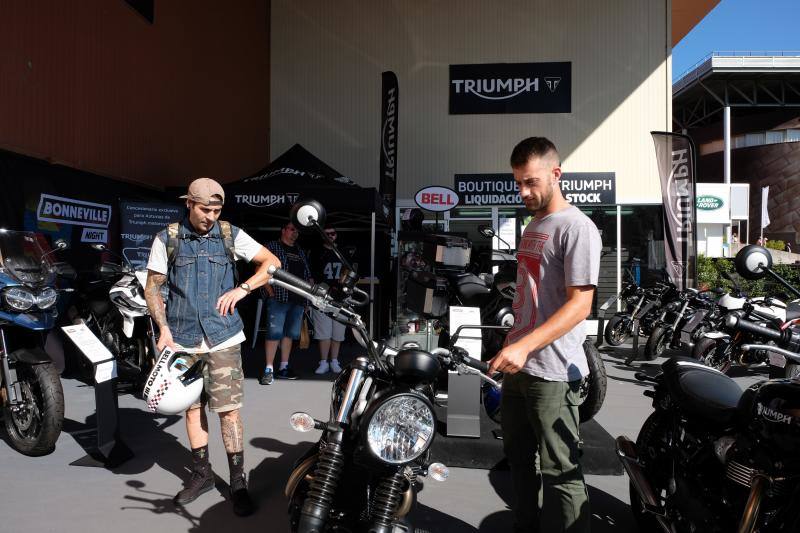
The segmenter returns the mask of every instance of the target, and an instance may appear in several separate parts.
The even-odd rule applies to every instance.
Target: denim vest
[[[243,329],[243,323],[236,309],[232,315],[221,316],[216,307],[217,299],[226,292],[234,288],[234,264],[227,255],[218,222],[206,236],[199,236],[191,227],[187,218],[179,225],[178,242],[173,263],[169,266],[168,277],[169,294],[166,307],[167,319],[174,341],[185,347],[195,347],[200,345],[204,335],[212,347],[230,338]],[[157,236],[167,243],[166,229]],[[234,238],[239,230],[234,227],[232,231]]]

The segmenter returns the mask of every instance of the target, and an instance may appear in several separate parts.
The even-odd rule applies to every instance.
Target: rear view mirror
[[[766,248],[756,245],[748,245],[740,250],[737,254],[734,260],[736,270],[739,275],[748,280],[757,280],[763,278],[767,273],[767,269],[772,268],[772,257],[770,253]]]
[[[290,221],[301,231],[313,230],[315,227],[324,228],[325,224],[326,214],[325,210],[321,203],[313,199],[299,199],[292,207],[290,213]]]
[[[479,225],[478,227],[478,231],[481,235],[485,237],[490,238],[495,236],[495,233],[491,226],[487,225]]]

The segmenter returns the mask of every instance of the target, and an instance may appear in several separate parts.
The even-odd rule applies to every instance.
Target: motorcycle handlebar
[[[462,361],[465,365],[475,369],[483,373],[487,373],[489,369],[489,363],[476,359],[475,359],[465,354],[462,357]]]
[[[268,267],[268,273],[275,279],[296,287],[310,294],[314,294],[314,285],[302,279],[295,276],[284,270],[276,268],[276,267],[272,265]]]
[[[777,342],[782,341],[784,337],[783,332],[772,328],[766,327],[740,317],[734,314],[729,314],[726,318],[725,322],[728,327],[755,334]]]

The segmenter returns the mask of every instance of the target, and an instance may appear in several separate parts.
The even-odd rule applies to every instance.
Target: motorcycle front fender
[[[10,361],[24,363],[34,365],[36,364],[51,363],[52,361],[51,357],[40,347],[33,348],[22,348],[9,353],[8,357]]]
[[[135,322],[134,318],[127,316],[123,315],[122,331],[126,338],[132,338],[134,330]]]

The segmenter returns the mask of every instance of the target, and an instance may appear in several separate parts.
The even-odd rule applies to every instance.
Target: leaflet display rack
[[[119,428],[118,399],[116,392],[116,380],[117,374],[116,361],[113,355],[91,331],[85,324],[80,324],[62,327],[62,329],[92,365],[92,382],[95,396],[96,444],[89,449],[87,455],[71,463],[74,466],[86,466],[112,468],[118,466],[134,456],[133,452],[121,439]]]

